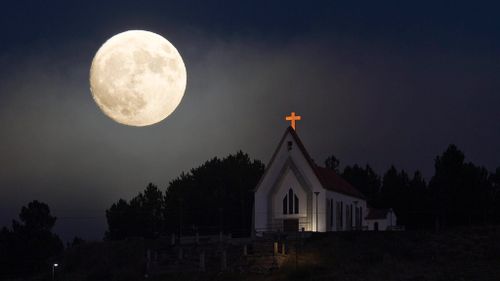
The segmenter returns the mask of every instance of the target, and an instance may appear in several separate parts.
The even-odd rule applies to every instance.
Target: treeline
[[[251,160],[248,155],[240,151],[222,159],[214,158],[171,181],[164,193],[151,182],[144,191],[128,201],[121,198],[106,211],[108,230],[105,235],[106,239],[117,240],[129,237],[139,237],[154,238],[160,235],[173,233],[182,234],[230,232],[235,235],[248,235],[250,232],[253,208],[253,191],[264,171],[264,165],[259,160]],[[443,153],[435,158],[435,173],[427,183],[419,171],[411,174],[392,165],[381,177],[369,165],[361,166],[356,164],[340,170],[338,160],[334,155],[325,159],[325,166],[334,170],[366,195],[369,205],[378,208],[393,208],[398,218],[398,224],[403,225],[408,229],[439,228],[451,226],[496,223],[500,223],[500,167],[490,173],[485,168],[465,161],[465,155],[454,145],[450,145]]]
[[[204,234],[214,234],[220,231],[233,233],[235,235],[248,235],[251,226],[253,202],[253,191],[264,170],[264,166],[259,160],[251,160],[248,155],[240,151],[234,155],[230,155],[222,159],[214,158],[171,181],[164,194],[156,185],[150,183],[145,190],[129,201],[122,199],[112,205],[106,212],[108,230],[105,234],[105,239],[117,240],[129,237],[137,237],[154,238],[166,233],[187,234],[193,234],[197,232]]]
[[[326,166],[336,171],[366,195],[369,205],[378,208],[393,208],[398,218],[398,224],[403,225],[409,229],[434,228],[438,229],[443,227],[467,225],[488,224],[496,224],[500,222],[500,166],[494,172],[490,172],[485,168],[465,161],[465,154],[454,145],[450,145],[442,154],[436,157],[434,162],[435,172],[428,183],[423,178],[419,171],[410,174],[404,170],[399,170],[392,165],[382,176],[377,175],[369,165],[363,167],[356,165],[344,167],[343,171],[339,171],[339,162],[334,156],[330,156],[325,162]]]

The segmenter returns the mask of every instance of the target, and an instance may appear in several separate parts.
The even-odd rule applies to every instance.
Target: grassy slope
[[[153,280],[246,280],[259,281],[298,280],[302,281],[313,280],[477,280],[500,280],[500,227],[482,227],[480,228],[458,229],[438,233],[428,232],[388,232],[332,233],[317,235],[305,242],[304,246],[299,251],[296,269],[295,254],[290,254],[287,263],[278,271],[263,275],[242,273],[206,274],[195,273],[187,274],[173,274],[157,278]],[[130,261],[139,257],[133,258],[134,248],[140,247],[139,243],[126,244],[104,244],[86,247],[68,259],[76,271],[90,273],[95,276],[84,277],[80,280],[101,280],[141,280],[139,271],[140,265]],[[114,253],[111,261],[105,257],[112,248]],[[94,262],[82,262],[89,259]],[[119,268],[118,272],[109,272]]]
[[[304,248],[303,253],[299,258],[299,267],[296,271],[293,258],[274,280],[426,280],[500,280],[500,228],[475,228],[449,231],[439,233],[423,232],[398,232],[376,233],[372,232],[356,233],[338,233],[319,236],[308,242]]]

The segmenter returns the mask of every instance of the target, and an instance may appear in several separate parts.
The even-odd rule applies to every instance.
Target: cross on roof
[[[297,121],[301,120],[301,116],[297,115],[295,115],[295,112],[291,112],[290,116],[286,116],[285,119],[286,120],[291,122],[291,126],[295,131],[296,125],[296,121]]]

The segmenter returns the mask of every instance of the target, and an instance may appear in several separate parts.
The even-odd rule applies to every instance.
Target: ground
[[[148,279],[153,281],[168,280],[245,280],[251,281],[312,280],[409,280],[500,280],[500,227],[472,227],[446,230],[438,233],[431,231],[379,232],[351,232],[319,234],[307,239],[297,253],[292,250],[287,255],[286,261],[281,268],[264,274],[250,273],[220,273],[216,272],[204,273],[172,273]],[[60,275],[73,280],[141,280],[141,264],[137,261],[142,256],[137,253],[143,242],[137,241],[111,242],[89,243],[67,251],[65,259],[68,272]]]

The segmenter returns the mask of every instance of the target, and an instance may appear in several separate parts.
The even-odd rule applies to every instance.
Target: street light
[[[52,280],[54,281],[55,279],[55,270],[59,265],[58,263],[54,263],[52,266]]]
[[[318,233],[318,196],[320,192],[317,191],[313,193],[316,195],[316,230]]]

